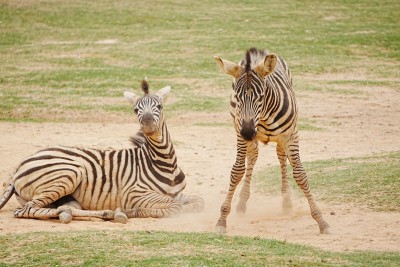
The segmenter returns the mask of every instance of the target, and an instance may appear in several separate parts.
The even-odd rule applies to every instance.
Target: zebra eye
[[[137,114],[138,114],[138,108],[134,108],[134,113]]]
[[[163,108],[163,107],[160,103],[158,106],[157,104],[157,109],[162,110]]]

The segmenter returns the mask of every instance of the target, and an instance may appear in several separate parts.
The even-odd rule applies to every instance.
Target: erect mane
[[[148,83],[144,78],[141,83],[141,86],[144,93],[146,96],[149,92],[149,85]]]
[[[268,51],[266,50],[259,50],[253,47],[246,51],[245,57],[241,62],[240,64],[243,68],[244,67],[246,73],[248,73],[256,67],[265,57],[268,53]]]

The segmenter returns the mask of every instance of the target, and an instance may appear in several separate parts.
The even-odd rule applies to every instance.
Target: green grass
[[[233,61],[239,61],[249,47],[267,48],[283,56],[289,63],[294,74],[295,81],[308,82],[301,77],[305,74],[316,75],[331,73],[353,74],[366,73],[368,78],[363,78],[332,82],[338,87],[344,82],[346,86],[375,85],[397,89],[395,78],[399,76],[400,42],[397,19],[400,15],[400,2],[392,0],[377,1],[315,0],[297,2],[287,1],[274,1],[267,4],[263,1],[158,1],[152,2],[124,1],[26,1],[10,0],[0,2],[0,113],[0,120],[14,120],[74,121],[86,116],[86,120],[98,120],[92,114],[100,110],[102,119],[114,118],[116,114],[130,114],[130,108],[114,108],[121,105],[120,92],[126,88],[138,88],[141,79],[145,76],[149,78],[151,88],[155,89],[170,84],[177,100],[171,106],[171,113],[194,112],[220,112],[222,103],[229,101],[230,79],[219,71],[211,57],[216,54]],[[108,98],[109,108],[98,104],[100,98]],[[36,111],[37,107],[50,110],[48,116]],[[223,93],[213,96],[214,88],[221,88]],[[324,90],[335,89],[328,83]],[[76,105],[64,104],[64,98]],[[62,115],[52,110],[66,110]],[[320,81],[317,86],[325,85],[327,81]],[[91,98],[90,103],[85,103],[85,97]],[[75,112],[81,114],[76,120]]]
[[[299,118],[298,123],[298,127],[300,131],[323,131],[324,129],[320,127],[314,125],[317,123],[313,120],[301,118]]]
[[[232,237],[213,234],[183,233],[108,231],[88,231],[84,232],[37,233],[6,235],[0,235],[0,243],[2,247],[0,261],[0,266],[394,266],[400,262],[400,253],[349,252],[345,253],[328,252],[301,245],[290,244],[280,241],[268,240],[257,238]]]
[[[400,212],[400,178],[400,152],[395,152],[388,154],[371,156],[359,158],[354,158],[325,160],[303,163],[309,178],[313,193],[325,201],[340,203],[352,203],[362,207],[366,207],[376,211],[395,212]],[[257,173],[254,179],[256,184],[255,188],[264,193],[276,194],[280,192],[280,167],[271,167]],[[289,179],[294,189],[299,194],[303,194],[295,184],[294,179]],[[288,173],[291,177],[291,168],[289,167]]]

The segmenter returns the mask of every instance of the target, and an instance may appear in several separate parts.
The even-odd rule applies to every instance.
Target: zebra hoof
[[[123,212],[119,211],[118,211],[116,212],[115,213],[114,218],[114,222],[125,224],[128,222],[128,218]]]
[[[215,228],[215,232],[219,234],[226,234],[226,227],[224,226],[218,226],[218,224]]]
[[[215,231],[220,234],[225,234],[226,232],[226,222],[227,221],[223,220],[220,219],[217,223],[216,228],[215,226]]]
[[[236,212],[241,215],[244,215],[245,214],[247,210],[246,203],[239,202],[236,208]]]
[[[23,208],[17,208],[14,212],[14,217],[17,218],[29,218],[25,213],[25,209]]]
[[[59,219],[61,223],[67,224],[71,222],[72,220],[72,212],[70,211],[64,210],[66,211],[61,212],[59,215]]]
[[[319,226],[320,232],[322,234],[328,234],[332,233],[330,231],[330,226],[325,222],[324,224]]]

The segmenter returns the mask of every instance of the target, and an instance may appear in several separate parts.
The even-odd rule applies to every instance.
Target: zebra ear
[[[171,89],[171,86],[167,86],[159,90],[156,94],[159,98],[160,97],[161,100],[164,101],[168,95]]]
[[[275,54],[271,53],[265,57],[264,61],[259,64],[255,69],[256,72],[262,77],[264,77],[273,72],[275,68],[277,60],[277,56]]]
[[[123,91],[125,92],[123,92],[126,99],[127,97],[128,101],[132,104],[134,104],[139,97],[140,96],[138,96],[134,93],[130,92],[126,90]]]
[[[227,74],[232,76],[236,79],[239,75],[242,68],[237,64],[227,60],[222,59],[217,56],[214,56],[214,58],[217,64],[220,68],[223,71]]]

